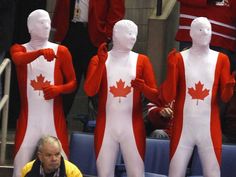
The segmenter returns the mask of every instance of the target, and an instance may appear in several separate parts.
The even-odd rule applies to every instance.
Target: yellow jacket
[[[65,173],[67,177],[83,177],[82,173],[80,171],[75,165],[70,162],[66,160],[64,160],[65,168]],[[35,160],[32,161],[26,164],[23,168],[21,172],[21,177],[27,177],[26,175],[30,172],[32,168],[35,161]]]

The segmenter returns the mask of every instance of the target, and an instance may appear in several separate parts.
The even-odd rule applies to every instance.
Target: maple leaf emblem
[[[197,99],[197,101],[196,105],[198,105],[198,100],[205,100],[203,99],[209,95],[209,89],[205,89],[203,90],[204,83],[203,85],[200,81],[196,84],[195,85],[195,90],[193,87],[189,88],[188,87],[188,92],[192,97],[192,99]]]
[[[37,80],[31,80],[30,86],[31,85],[34,89],[35,90],[39,90],[39,96],[40,94],[40,89],[41,91],[43,87],[48,86],[50,85],[50,81],[45,80],[44,82],[45,77],[41,74],[38,76],[37,75]]]
[[[125,88],[125,81],[124,83],[121,79],[117,82],[116,83],[117,87],[113,86],[110,87],[110,91],[113,95],[115,97],[119,97],[119,104],[121,101],[121,97],[126,97],[131,91],[131,87],[127,86]]]

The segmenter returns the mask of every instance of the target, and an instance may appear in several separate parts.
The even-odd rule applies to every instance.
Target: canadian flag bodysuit
[[[223,101],[228,101],[232,95],[232,90],[225,87],[230,78],[230,66],[227,55],[211,50],[209,50],[209,54],[205,57],[199,58],[196,60],[191,57],[190,50],[187,50],[180,53],[174,51],[169,55],[168,62],[168,70],[167,79],[162,87],[161,95],[167,104],[169,102],[175,98],[174,123],[171,141],[170,157],[171,157],[169,173],[169,177],[184,177],[186,169],[194,147],[197,145],[203,169],[204,176],[220,177],[221,147],[221,131],[218,105],[217,100],[217,96],[219,95]]]
[[[52,48],[57,58],[55,58],[49,62],[41,55],[33,61],[29,63],[25,63],[20,57],[16,58],[13,57],[13,60],[16,65],[17,75],[21,100],[21,109],[17,124],[16,137],[15,144],[14,175],[18,176],[21,169],[25,164],[31,160],[39,140],[44,135],[51,135],[59,138],[62,144],[63,150],[63,154],[65,157],[69,154],[68,136],[65,119],[62,107],[62,101],[60,96],[57,96],[53,99],[45,100],[42,88],[45,86],[51,85],[60,86],[69,82],[67,91],[75,89],[76,85],[75,76],[69,51],[64,47],[53,43],[47,42],[46,48]],[[21,46],[17,44],[12,47],[12,56],[14,56],[14,52],[31,52],[36,51],[30,46],[30,42]],[[64,80],[65,77],[66,83]]]
[[[144,164],[143,164],[145,149],[145,130],[142,115],[141,92],[131,87],[131,80],[138,78],[143,79],[147,85],[153,88],[156,88],[154,76],[152,67],[147,57],[143,55],[140,55],[131,51],[128,53],[127,58],[115,57],[109,52],[108,57],[105,63],[99,63],[99,59],[96,55],[91,61],[88,70],[87,77],[85,83],[85,90],[90,96],[94,95],[98,92],[99,96],[98,113],[95,134],[95,149],[97,160],[98,176],[102,177],[107,176],[114,176],[114,169],[117,155],[120,147],[126,165],[127,175],[130,176],[143,176],[144,172]],[[95,82],[98,87],[93,86]]]

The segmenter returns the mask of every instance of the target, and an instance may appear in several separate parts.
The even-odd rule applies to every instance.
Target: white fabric
[[[198,147],[200,157],[203,168],[204,176],[209,177],[220,177],[220,168],[215,153],[211,135],[211,110],[212,90],[215,79],[215,72],[217,60],[219,53],[210,49],[209,45],[211,37],[211,26],[207,18],[199,17],[194,20],[191,25],[190,35],[192,39],[193,44],[191,48],[182,52],[181,53],[183,59],[186,85],[185,101],[183,111],[183,126],[179,142],[176,150],[170,162],[169,177],[184,177],[188,163],[195,145]],[[195,85],[199,83],[203,85],[203,90],[205,89],[209,90],[209,94],[203,99],[205,101],[193,99],[189,92],[190,88],[196,89]]]
[[[136,69],[138,58],[138,54],[131,51],[133,47],[136,40],[137,34],[137,27],[132,21],[126,20],[121,20],[115,24],[113,32],[113,46],[112,50],[108,53],[108,57],[106,62],[107,80],[107,90],[106,115],[106,122],[104,135],[103,140],[99,154],[97,159],[98,177],[110,177],[114,176],[114,169],[117,155],[120,146],[123,156],[128,176],[139,177],[144,177],[144,164],[142,159],[138,151],[134,135],[132,118],[133,114],[133,93],[133,89],[130,84],[131,80],[136,79]],[[121,97],[115,97],[110,91],[111,87],[117,87],[117,84],[119,81],[124,82],[124,88],[131,87],[130,91],[125,98]]]
[[[44,10],[39,9],[34,11],[28,16],[27,23],[29,32],[31,37],[31,41],[37,41],[41,43],[42,42],[44,42],[48,40],[51,27],[51,21],[48,12],[47,12]],[[30,45],[36,47],[35,44],[32,44]]]
[[[89,5],[89,0],[76,0],[75,2],[74,13],[73,17],[72,22],[88,22]]]
[[[136,41],[137,36],[138,32],[138,30],[137,25],[133,22],[129,20],[121,20],[116,23],[113,28],[113,46],[112,50],[115,51],[120,51],[127,52],[131,51]]]
[[[48,135],[57,136],[54,123],[53,102],[55,100],[45,100],[43,96],[43,92],[38,90],[34,90],[30,82],[34,80],[37,82],[37,77],[41,74],[44,78],[44,82],[49,80],[51,85],[55,84],[54,83],[54,78],[55,58],[53,61],[49,62],[42,57],[44,56],[40,56],[32,62],[27,65],[27,94],[28,112],[27,127],[25,135],[22,143],[15,157],[14,162],[14,168],[13,177],[21,177],[21,170],[25,164],[31,160],[35,152],[39,139],[44,135]],[[49,42],[48,39],[50,28],[50,20],[49,16],[47,12],[43,10],[36,10],[31,13],[28,18],[28,26],[31,37],[31,41],[23,45],[26,48],[27,52],[45,48],[52,48],[56,54],[59,45]],[[62,153],[63,157],[67,158],[64,151]]]

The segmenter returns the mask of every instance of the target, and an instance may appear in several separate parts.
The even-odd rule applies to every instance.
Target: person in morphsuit
[[[136,53],[131,51],[136,41],[138,30],[136,24],[129,20],[121,20],[114,25],[113,32],[113,46],[111,51],[107,52],[107,48],[105,42],[98,48],[98,54],[92,58],[88,68],[88,70],[84,86],[85,93],[89,96],[93,96],[98,93],[98,112],[95,133],[95,149],[97,169],[99,177],[110,177],[114,176],[114,171],[116,159],[120,147],[123,156],[128,176],[143,177],[144,173],[145,134],[145,130],[142,115],[142,108],[141,97],[142,93],[149,99],[153,100],[158,92],[153,70],[150,62],[147,56]]]
[[[124,18],[125,12],[125,0],[57,0],[55,11],[52,22],[52,26],[56,29],[55,30],[54,40],[68,47],[71,53],[72,57],[73,65],[75,69],[78,86],[75,92],[72,93],[63,97],[63,106],[66,117],[68,115],[73,103],[76,93],[80,86],[82,80],[85,76],[90,60],[97,52],[98,47],[104,42],[108,42],[111,40],[113,27],[116,22]],[[92,103],[97,100],[94,98],[88,101]],[[89,109],[89,115],[94,111]],[[96,102],[94,108],[96,113]],[[92,116],[90,119],[94,119]]]
[[[17,124],[15,143],[14,172],[13,177],[20,177],[20,170],[27,162],[31,160],[38,142],[42,135],[47,134],[58,137],[62,143],[63,150],[62,153],[65,158],[69,151],[68,142],[68,136],[66,124],[62,106],[62,102],[61,95],[73,91],[76,87],[76,79],[72,63],[71,55],[66,47],[48,41],[50,29],[50,18],[48,13],[43,10],[35,10],[28,16],[27,25],[31,38],[29,42],[25,44],[16,44],[11,47],[11,56],[16,67],[18,82],[21,98],[21,109]]]
[[[231,97],[233,93],[233,89],[235,82],[234,77],[230,75],[230,65],[228,57],[224,54],[210,49],[209,46],[212,32],[210,23],[208,19],[204,17],[199,17],[192,21],[191,25],[190,34],[192,41],[192,46],[190,49],[180,52],[181,53],[174,51],[169,54],[168,61],[168,67],[167,78],[161,89],[161,98],[166,104],[174,99],[175,99],[174,120],[170,149],[170,158],[169,177],[184,177],[188,163],[195,145],[197,146],[203,170],[203,176],[208,177],[220,177],[221,150],[222,140],[218,101],[218,95],[226,103]]]

